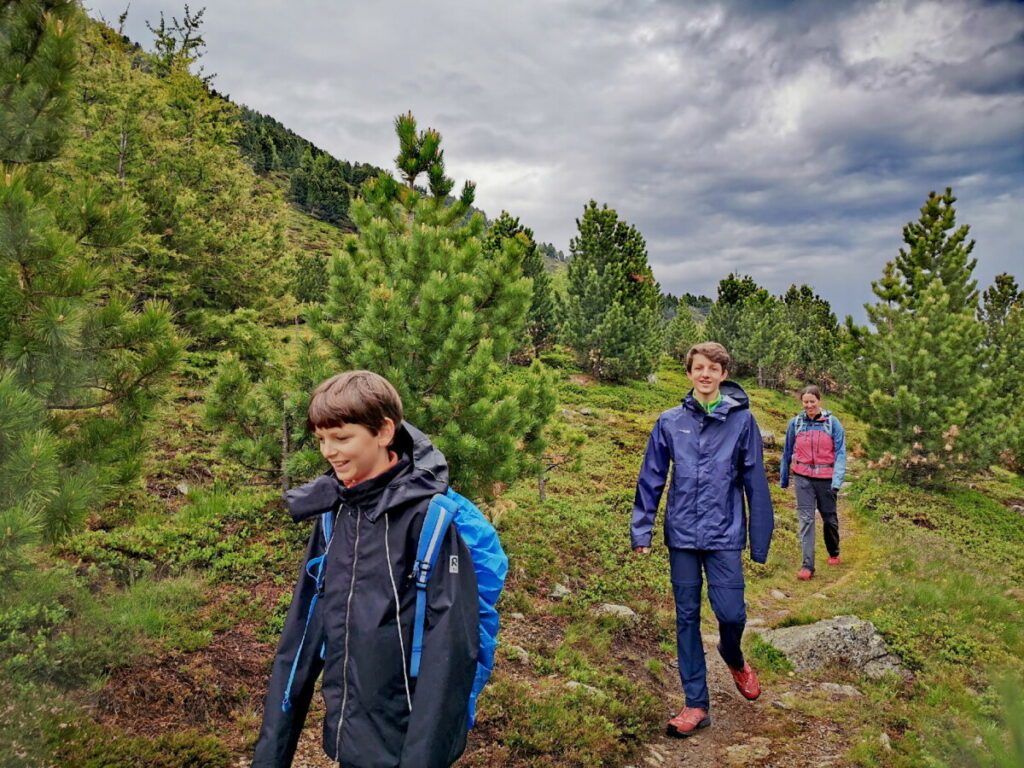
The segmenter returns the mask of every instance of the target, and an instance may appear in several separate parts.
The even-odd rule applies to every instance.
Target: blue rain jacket
[[[689,392],[681,405],[661,413],[650,436],[637,484],[631,524],[632,547],[650,546],[656,514],[671,469],[671,479],[664,523],[666,544],[673,548],[709,550],[738,550],[747,547],[749,511],[749,541],[751,558],[758,563],[766,562],[775,521],[763,463],[761,434],[749,406],[749,397],[739,384],[726,380],[721,387],[722,400],[710,415]]]

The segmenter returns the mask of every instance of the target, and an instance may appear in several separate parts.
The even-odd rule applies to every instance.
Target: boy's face
[[[716,395],[722,382],[727,378],[727,372],[720,363],[714,362],[701,354],[695,354],[687,374],[698,398],[708,403]]]
[[[338,479],[344,483],[361,480],[378,474],[386,469],[389,462],[388,448],[394,436],[395,426],[391,419],[386,418],[385,423],[375,435],[369,428],[359,424],[345,424],[339,427],[319,428],[315,430],[321,453],[331,464]]]

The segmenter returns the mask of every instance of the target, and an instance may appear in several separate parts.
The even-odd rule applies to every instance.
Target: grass
[[[584,436],[578,467],[549,472],[545,503],[531,481],[514,485],[490,506],[512,566],[502,602],[503,644],[526,648],[528,664],[503,657],[479,705],[478,748],[462,760],[467,766],[581,766],[634,764],[645,741],[663,725],[666,692],[678,684],[666,664],[676,653],[667,556],[657,525],[652,555],[638,558],[629,551],[628,528],[635,479],[650,428],[660,412],[677,404],[689,385],[680,365],[666,362],[653,383],[599,384],[584,378],[564,354],[551,353],[560,374],[560,420],[567,430]],[[776,603],[772,590],[785,590],[789,614],[773,624],[786,627],[849,612],[872,620],[915,677],[874,681],[840,670],[837,680],[857,685],[865,699],[833,702],[816,696],[793,705],[837,723],[852,742],[845,759],[861,766],[1009,765],[1020,756],[1020,708],[999,691],[1024,679],[1024,630],[1021,619],[1024,517],[1010,508],[1024,497],[1024,480],[1000,471],[942,493],[883,483],[851,463],[849,497],[856,512],[843,541],[844,564],[835,580],[797,583],[791,578],[800,558],[791,491],[777,488],[778,462],[787,421],[799,407],[794,396],[748,387],[759,426],[776,437],[765,453],[776,511],[776,531],[768,564],[746,563],[748,604],[754,609]],[[156,458],[147,458],[147,491],[128,495],[95,519],[93,529],[67,541],[38,577],[0,598],[0,670],[9,700],[38,703],[100,686],[109,670],[143,656],[190,652],[205,646],[215,634],[243,623],[253,627],[253,642],[274,643],[280,631],[308,528],[285,520],[276,489],[246,486],[246,472],[217,459],[213,437],[198,426],[199,403],[189,395],[164,411]],[[66,766],[94,765],[105,748],[127,767],[157,749],[157,742],[95,726],[80,709],[60,709],[61,739],[45,741],[54,722],[44,705],[21,704],[0,717],[0,733],[38,733],[18,739],[19,749],[42,757],[59,742]],[[196,744],[218,760],[223,746],[202,738],[227,736],[233,744],[249,743],[261,706],[255,691],[232,722],[210,723],[210,732],[159,745],[182,765]],[[768,683],[784,687],[794,673],[787,659],[748,631],[745,649]],[[825,402],[843,421],[851,445],[863,439],[864,427],[851,418],[838,397]],[[639,615],[635,622],[594,615],[594,607],[604,602],[628,605]],[[556,582],[571,588],[571,595],[557,602],[547,596]],[[714,632],[714,617],[704,603],[705,632]],[[255,589],[264,589],[269,599],[253,600]],[[566,688],[571,681],[597,689]]]

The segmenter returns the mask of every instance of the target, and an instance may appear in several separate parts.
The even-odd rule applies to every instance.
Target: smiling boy
[[[762,440],[744,389],[727,378],[731,357],[721,344],[709,342],[693,346],[687,354],[686,370],[693,387],[680,405],[661,414],[650,436],[637,484],[631,524],[631,544],[635,554],[649,554],[656,513],[671,466],[672,477],[664,523],[676,609],[679,671],[686,698],[685,708],[666,725],[670,736],[687,737],[711,723],[705,660],[700,630],[700,603],[703,574],[707,577],[709,598],[719,624],[719,653],[727,665],[742,696],[752,700],[761,694],[756,672],[745,662],[740,645],[746,619],[741,553],[748,541],[748,522],[744,499],[749,510],[749,542],[752,561],[765,563],[775,522],[762,457]]]
[[[402,402],[391,383],[369,371],[351,371],[324,381],[312,394],[307,423],[331,469],[317,479],[287,493],[288,508],[295,521],[317,517],[273,666],[253,768],[286,768],[291,764],[317,679],[323,671],[324,722],[323,741],[327,756],[349,768],[388,767],[445,768],[465,749],[468,721],[467,705],[477,670],[479,628],[478,587],[469,550],[453,524],[442,537],[437,567],[428,581],[422,655],[417,678],[410,672],[417,587],[412,576],[421,531],[431,498],[446,491],[449,471],[444,457],[423,433],[403,421]]]

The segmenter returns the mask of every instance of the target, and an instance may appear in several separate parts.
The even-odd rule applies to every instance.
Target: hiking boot
[[[704,728],[711,724],[711,719],[709,714],[705,709],[685,707],[682,711],[668,722],[666,731],[669,736],[684,738],[693,735],[697,729]]]
[[[829,565],[836,566],[841,564],[841,559],[839,555],[829,557],[827,561]]]
[[[755,700],[760,696],[761,690],[758,678],[755,671],[751,668],[749,664],[745,664],[743,668],[739,670],[729,668],[737,688],[744,697],[749,700]]]
[[[813,572],[809,569],[805,568],[801,568],[796,575],[797,579],[802,580],[810,580],[813,576]]]

